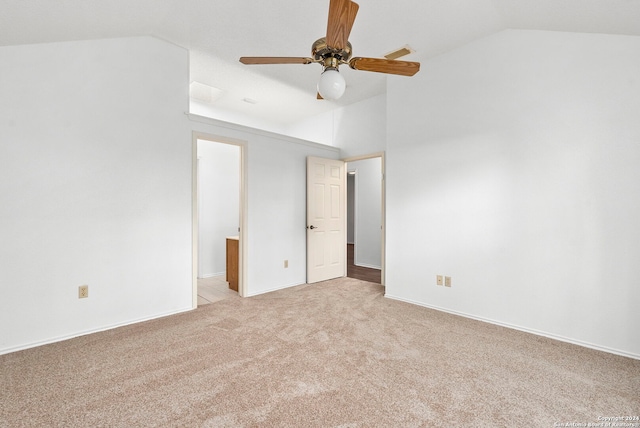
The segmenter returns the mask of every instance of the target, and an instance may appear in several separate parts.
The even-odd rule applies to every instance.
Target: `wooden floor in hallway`
[[[368,268],[354,265],[354,244],[347,244],[347,277],[353,278],[374,283],[381,284],[381,270],[379,269]]]

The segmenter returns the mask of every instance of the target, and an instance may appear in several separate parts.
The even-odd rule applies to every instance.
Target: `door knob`
[[[316,228],[318,228],[312,225],[308,227],[308,228],[312,230]]]

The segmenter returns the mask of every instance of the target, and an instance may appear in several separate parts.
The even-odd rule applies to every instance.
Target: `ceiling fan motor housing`
[[[325,38],[323,37],[315,41],[312,46],[312,57],[317,61],[323,64],[326,69],[326,67],[333,68],[337,68],[339,64],[347,62],[351,57],[352,53],[352,46],[350,42],[347,42],[345,49],[338,49],[328,46]]]

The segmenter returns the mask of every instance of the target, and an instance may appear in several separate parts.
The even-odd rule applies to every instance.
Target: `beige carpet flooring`
[[[347,278],[306,285],[251,298],[232,298],[200,307],[195,311],[1,356],[0,427],[495,427],[550,427],[562,423],[598,423],[598,418],[640,415],[640,362],[383,298],[383,286]]]

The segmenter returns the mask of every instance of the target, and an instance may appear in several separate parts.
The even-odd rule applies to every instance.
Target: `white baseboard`
[[[381,270],[381,266],[378,266],[361,263],[354,263],[355,266],[363,267],[373,269]]]
[[[275,291],[281,290],[287,288],[293,287],[301,285],[303,285],[306,283],[301,283],[295,282],[297,283],[293,283],[272,288],[265,290],[260,291],[258,292],[245,295],[245,297],[251,297],[260,295]]]
[[[40,346],[72,339],[78,337],[109,330],[125,326],[173,315],[190,311],[196,308],[190,308],[174,311],[152,316],[110,325],[105,327],[83,331],[67,335],[55,337],[50,339],[25,344],[10,348],[0,349],[0,355],[7,354],[27,349],[38,347]]]
[[[199,279],[203,279],[220,276],[224,276],[226,273],[226,271],[221,271],[223,272],[215,273],[205,274],[201,276],[198,276]]]
[[[490,319],[476,316],[435,306],[387,294],[384,297],[394,300],[400,301],[451,314],[508,328],[521,331],[532,334],[588,348],[630,358],[640,360],[640,354],[632,353],[586,342],[533,329],[523,327]]]

